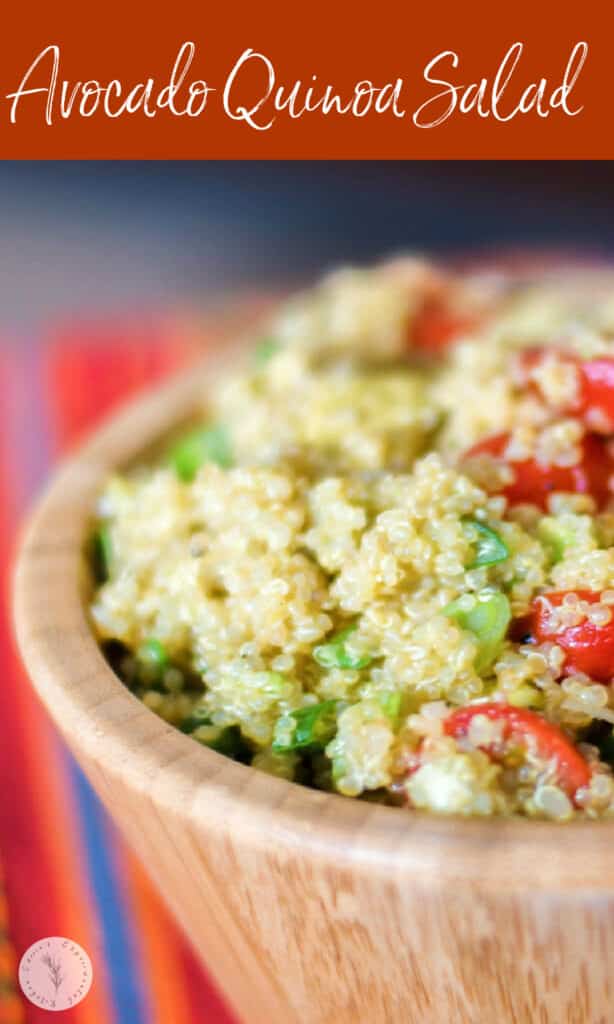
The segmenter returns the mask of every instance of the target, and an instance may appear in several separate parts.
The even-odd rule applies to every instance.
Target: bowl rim
[[[19,545],[13,580],[14,625],[19,649],[32,684],[63,735],[96,784],[109,773],[175,815],[188,816],[199,830],[223,829],[255,846],[277,844],[280,851],[306,853],[328,861],[351,860],[356,872],[403,875],[424,885],[442,887],[458,881],[499,892],[504,878],[506,891],[599,891],[613,886],[614,821],[574,821],[565,825],[524,819],[471,819],[438,817],[365,802],[303,787],[237,763],[198,744],[156,715],[128,690],[105,661],[88,622],[83,595],[83,547],[96,493],[109,471],[133,460],[153,441],[161,438],[195,409],[206,391],[246,344],[243,337],[113,412],[58,468],[32,512]],[[574,844],[574,857],[569,857],[569,842]]]

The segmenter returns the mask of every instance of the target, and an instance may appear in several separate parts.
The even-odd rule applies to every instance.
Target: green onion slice
[[[140,663],[157,675],[161,675],[164,670],[169,666],[169,659],[165,648],[161,642],[154,638],[149,638],[142,643],[137,652],[137,658]]]
[[[180,479],[186,482],[192,482],[199,468],[206,462],[213,462],[223,468],[229,468],[232,464],[232,456],[229,436],[225,426],[217,424],[192,430],[179,439],[170,450],[169,459]]]
[[[283,727],[279,722],[271,748],[278,753],[285,753],[296,750],[308,750],[312,752],[323,750],[334,736],[337,728],[337,709],[339,702],[335,700],[329,700],[298,709],[290,713],[283,721]],[[287,718],[294,720],[288,736]]]
[[[102,584],[108,580],[110,575],[110,568],[112,560],[112,544],[109,524],[103,524],[94,533],[92,539],[92,564],[94,576],[98,584]]]
[[[385,714],[390,720],[393,725],[397,724],[400,715],[402,703],[402,694],[397,691],[390,691],[388,692],[382,692],[379,696],[379,702],[382,709]]]
[[[372,662],[372,657],[369,653],[359,654],[354,654],[347,646],[345,641],[359,628],[355,622],[334,636],[326,643],[315,647],[313,653],[314,658],[319,665],[326,669],[336,668],[357,670],[365,668]]]
[[[463,525],[467,527],[466,532],[475,549],[475,556],[471,564],[466,567],[470,569],[497,564],[507,559],[510,554],[509,549],[498,533],[483,523],[472,518],[464,518]]]
[[[506,635],[511,618],[510,604],[505,594],[500,591],[491,592],[487,591],[476,595],[464,595],[447,605],[442,612],[452,619],[463,629],[474,634],[478,644],[478,648],[475,661],[475,668],[478,674],[488,669],[496,659]]]

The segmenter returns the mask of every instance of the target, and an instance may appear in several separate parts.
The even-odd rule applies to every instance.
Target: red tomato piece
[[[581,394],[581,413],[586,417],[590,417],[590,421],[597,430],[596,413],[603,421],[603,432],[614,432],[614,357],[601,357],[586,361],[580,362]]]
[[[506,741],[513,741],[527,748],[529,744],[539,757],[545,761],[555,761],[558,785],[573,799],[578,790],[589,785],[591,777],[590,767],[584,758],[560,729],[535,712],[498,702],[489,702],[461,708],[451,714],[444,722],[444,730],[447,735],[459,739],[466,735],[472,719],[477,715],[484,715],[491,720],[504,722],[503,737]],[[485,748],[494,757],[494,751]]]
[[[612,620],[604,625],[596,625],[586,618],[576,625],[570,626],[559,632],[554,630],[549,623],[548,604],[557,608],[562,604],[567,592],[551,592],[533,600],[528,626],[531,636],[538,642],[554,642],[565,652],[564,673],[582,672],[594,680],[607,683],[614,675],[614,608]],[[600,602],[601,594],[587,590],[572,591],[582,600],[591,604]]]
[[[569,353],[554,347],[532,347],[523,350],[516,355],[514,362],[514,367],[519,383],[531,386],[541,395],[539,384],[532,376],[532,372],[549,356],[555,355],[561,361],[577,363],[576,359]]]
[[[454,312],[442,297],[433,296],[426,299],[410,326],[410,346],[428,354],[439,355],[461,334],[470,330],[476,326],[479,321],[475,315]]]
[[[600,433],[614,433],[614,357],[603,356],[587,360],[583,360],[571,353],[556,349],[534,348],[521,352],[517,365],[521,382],[531,386],[543,397],[539,384],[531,375],[533,371],[548,354],[554,354],[562,361],[576,366],[579,380],[579,394],[576,400],[563,407],[561,411],[579,415],[594,430]]]
[[[530,502],[547,511],[547,498],[554,492],[586,493],[591,495],[601,508],[611,495],[608,483],[610,477],[614,472],[614,463],[603,440],[595,435],[587,434],[582,442],[582,453],[579,463],[570,467],[543,465],[533,459],[518,461],[505,460],[515,473],[515,479],[501,490],[511,505]],[[501,459],[509,440],[509,434],[499,434],[486,439],[474,446],[466,453],[465,458],[487,453]]]
[[[543,360],[548,350],[544,348],[538,348],[532,347],[521,351],[518,355],[516,363],[519,373],[520,380],[525,384],[529,382],[531,373]]]

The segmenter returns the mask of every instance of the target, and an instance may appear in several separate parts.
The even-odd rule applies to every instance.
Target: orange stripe
[[[178,932],[176,924],[172,921],[136,858],[128,853],[126,860],[126,874],[132,907],[142,950],[143,961],[147,964],[152,1008],[152,1020],[157,1024],[191,1024],[199,1019],[192,1017],[181,953],[182,938]]]

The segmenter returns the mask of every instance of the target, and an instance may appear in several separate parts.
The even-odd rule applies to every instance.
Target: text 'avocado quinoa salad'
[[[90,610],[96,633],[121,678],[146,705],[202,744],[275,775],[336,792],[438,813],[487,816],[512,814],[557,820],[614,816],[614,501],[614,274],[541,274],[531,282],[497,272],[457,275],[410,257],[368,270],[342,270],[284,305],[241,369],[203,397],[202,422],[171,442],[158,460],[109,479],[99,501],[94,549],[97,583]]]

